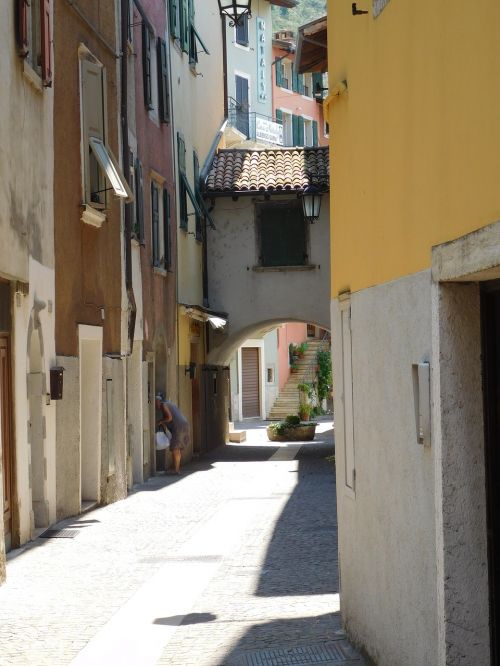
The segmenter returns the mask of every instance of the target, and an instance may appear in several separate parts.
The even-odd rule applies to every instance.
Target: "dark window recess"
[[[284,75],[284,67],[281,61],[277,60],[275,61],[276,75],[276,85],[281,88],[284,84],[283,85]]]
[[[200,209],[204,208],[203,207],[202,199],[199,187],[199,161],[196,152],[193,152],[194,185],[195,189],[195,196],[198,203]],[[202,241],[203,235],[203,218],[196,211],[195,218],[195,237],[197,241]]]
[[[236,106],[236,128],[247,137],[249,136],[249,84],[248,79],[236,75],[235,78]]]
[[[157,267],[161,267],[160,229],[159,224],[160,224],[159,215],[159,186],[153,182],[151,184],[151,205],[152,227],[152,242],[153,266]]]
[[[162,39],[158,37],[157,46],[158,72],[159,107],[159,114],[161,122],[168,123],[170,119],[169,108],[169,86],[168,73],[167,50],[167,43]]]
[[[141,244],[144,245],[145,240],[144,225],[144,197],[143,174],[142,165],[138,158],[135,162],[135,185],[136,189],[135,206],[136,207],[135,214],[135,218],[134,233]]]
[[[171,217],[170,212],[170,196],[166,188],[163,191],[163,208],[164,240],[164,268],[167,270],[171,268],[172,251],[171,246],[171,234],[170,221]]]
[[[151,58],[151,44],[152,36],[148,26],[144,21],[142,27],[142,49],[143,71],[144,103],[147,109],[153,109],[152,99]]]
[[[262,204],[257,207],[257,225],[259,248],[259,264],[264,267],[308,265],[307,239],[308,229],[304,219],[300,202],[293,201],[286,204]]]
[[[9,333],[11,330],[11,288],[9,283],[0,281],[0,332],[4,332]]]
[[[186,153],[185,142],[179,132],[177,136],[178,152],[179,182],[179,210],[180,214],[179,225],[181,229],[186,230],[188,229],[188,216],[187,197],[188,195],[185,183],[186,165]]]
[[[244,46],[248,46],[249,42],[248,18],[248,14],[244,14],[241,20],[236,26],[236,43]]]

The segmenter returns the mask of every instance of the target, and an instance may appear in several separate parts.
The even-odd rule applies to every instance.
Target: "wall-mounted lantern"
[[[220,15],[229,17],[230,26],[240,25],[243,18],[246,14],[250,19],[251,15],[251,0],[218,0]]]
[[[65,368],[61,366],[56,366],[50,369],[50,398],[53,400],[61,400],[63,397],[63,373]]]
[[[304,216],[305,220],[312,224],[319,219],[321,207],[321,202],[322,194],[318,187],[312,184],[303,191],[301,196]]]

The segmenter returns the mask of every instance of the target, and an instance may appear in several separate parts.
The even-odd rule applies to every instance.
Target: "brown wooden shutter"
[[[158,187],[156,183],[152,182],[151,185],[151,204],[152,226],[152,244],[153,264],[156,268],[160,266],[160,245],[159,212],[159,198]]]
[[[252,347],[242,348],[242,414],[243,418],[260,417],[260,384],[259,361],[259,348]]]
[[[52,64],[51,49],[52,45],[51,40],[51,0],[40,0],[41,30],[41,59],[42,79],[44,86],[48,87],[52,85]]]
[[[19,51],[22,56],[26,56],[29,50],[28,33],[28,7],[29,0],[16,0],[17,10],[16,20],[17,36],[17,42]]]
[[[164,268],[168,270],[171,266],[171,244],[170,221],[170,196],[167,190],[163,189],[163,213],[164,235]]]

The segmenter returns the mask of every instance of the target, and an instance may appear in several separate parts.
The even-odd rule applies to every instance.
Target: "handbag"
[[[169,430],[166,427],[165,429],[161,429],[157,431],[155,435],[156,449],[158,451],[166,450],[170,445],[170,443],[172,436]]]

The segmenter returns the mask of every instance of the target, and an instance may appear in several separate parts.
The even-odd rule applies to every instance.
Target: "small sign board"
[[[283,125],[267,119],[256,116],[256,140],[264,141],[264,142],[277,144],[279,145],[283,145]]]

